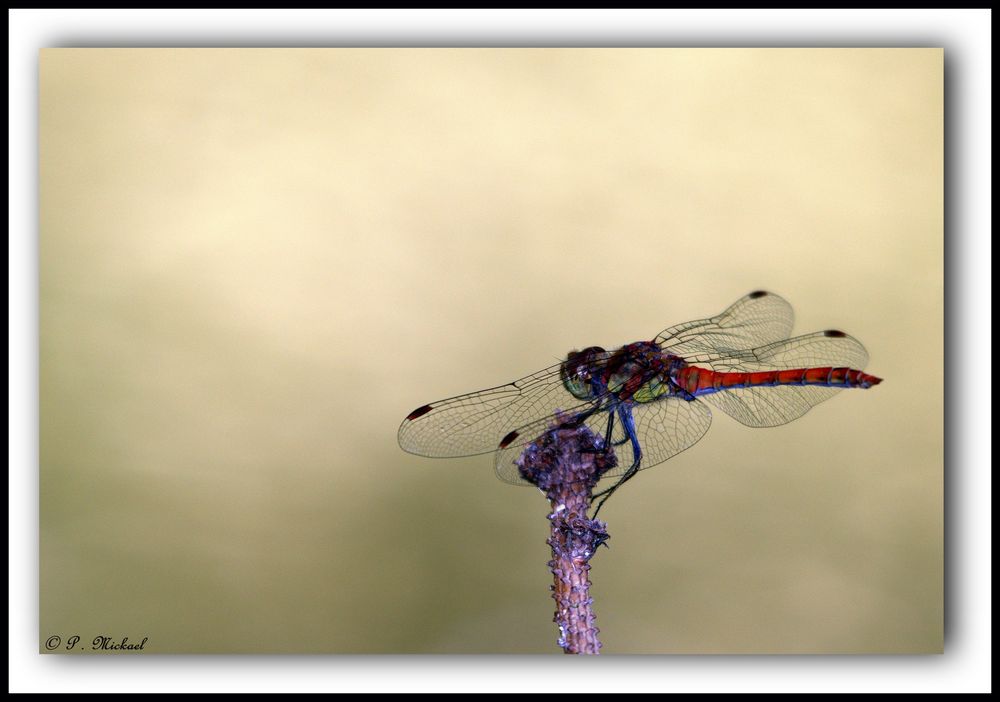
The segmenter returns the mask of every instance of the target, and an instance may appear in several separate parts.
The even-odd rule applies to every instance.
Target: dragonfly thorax
[[[671,359],[683,363],[682,359],[664,354],[658,343],[645,341],[629,344],[613,352],[609,352],[600,347],[589,347],[580,351],[571,351],[561,368],[562,381],[567,390],[575,397],[582,400],[592,400],[609,393],[621,400],[652,401],[667,391],[667,378],[671,369]]]
[[[638,402],[646,402],[656,398],[665,391],[665,357],[658,343],[647,341],[629,344],[619,349],[608,359],[606,367],[607,390],[621,400],[634,400]]]

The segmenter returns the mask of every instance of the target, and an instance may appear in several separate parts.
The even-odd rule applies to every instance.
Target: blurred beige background
[[[497,482],[489,456],[437,461],[404,454],[395,443],[398,424],[414,406],[505,382],[556,362],[568,349],[648,339],[668,325],[715,314],[753,288],[784,295],[797,310],[796,333],[842,327],[866,344],[881,387],[845,392],[783,428],[751,430],[720,413],[699,445],[637,478],[604,507],[612,539],[593,561],[595,607],[606,652],[936,652],[943,648],[942,423],[942,51],[936,50],[47,50],[40,56],[41,635],[148,638],[147,652],[558,653],[549,589],[546,504],[539,492]]]

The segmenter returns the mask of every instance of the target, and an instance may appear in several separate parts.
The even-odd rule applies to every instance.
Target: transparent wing
[[[721,353],[707,356],[700,364],[708,364],[716,371],[750,372],[777,369],[788,369],[818,367],[847,367],[862,370],[868,362],[868,353],[860,342],[846,333],[835,330],[826,330],[770,343],[756,348],[735,352]]]
[[[711,318],[689,322],[670,327],[659,334],[655,339],[666,351],[685,358],[694,364],[702,355],[716,355],[742,351],[785,339],[790,335],[794,319],[794,314],[790,305],[780,296],[763,291],[756,291],[745,296],[718,315]]]
[[[690,401],[677,397],[666,397],[656,402],[639,404],[633,407],[633,416],[642,453],[640,471],[664,462],[694,445],[705,435],[711,425],[712,417],[710,408],[699,400]],[[632,465],[634,458],[631,443],[627,441],[615,447],[618,464],[614,469],[608,471],[602,478],[620,476]],[[625,438],[623,432],[618,442]]]
[[[560,363],[508,384],[458,396],[425,405],[413,411],[402,423],[398,432],[398,440],[401,447],[408,452],[429,457],[454,457],[494,452],[502,438],[513,428],[525,425],[534,420],[550,421],[556,410],[570,411],[580,406],[580,401],[565,389],[560,376]]]
[[[868,363],[868,354],[859,341],[842,332],[829,330],[775,342],[758,348],[735,353],[710,356],[698,362],[710,365],[713,370],[725,372],[746,372],[817,367],[847,367],[860,370]],[[707,395],[703,399],[747,426],[756,427],[778,426],[801,416],[814,406],[838,393],[843,388],[814,386],[781,385],[735,388]]]
[[[673,397],[666,397],[657,401],[633,406],[633,416],[642,453],[640,469],[648,468],[663,462],[693,445],[705,435],[711,423],[711,411],[704,403]],[[496,474],[502,481],[519,485],[530,485],[520,475],[516,462],[527,444],[535,440],[553,424],[555,418],[551,416],[518,428],[517,437],[508,445],[497,451],[495,459]],[[617,416],[611,438],[617,461],[616,467],[608,471],[601,479],[621,476],[633,463],[634,455],[631,443],[627,438]],[[597,436],[605,437],[610,409],[591,414],[584,422]]]

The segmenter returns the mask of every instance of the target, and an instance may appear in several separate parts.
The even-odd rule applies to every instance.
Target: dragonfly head
[[[588,400],[597,398],[603,391],[603,385],[601,369],[604,361],[607,357],[607,352],[602,347],[592,346],[579,351],[571,351],[567,356],[560,369],[562,381],[567,391],[580,400]]]

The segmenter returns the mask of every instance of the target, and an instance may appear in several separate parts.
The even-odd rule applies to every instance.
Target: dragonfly
[[[591,496],[600,499],[594,517],[613,492],[643,469],[658,465],[696,444],[708,432],[712,417],[710,405],[749,427],[776,427],[796,419],[845,388],[868,389],[883,380],[863,372],[869,356],[860,341],[835,328],[790,338],[795,316],[789,303],[775,293],[759,290],[746,295],[718,315],[669,327],[649,341],[638,341],[610,351],[596,345],[569,353],[564,361],[507,384],[422,405],[405,417],[398,431],[398,443],[406,452],[427,457],[456,457],[494,453],[494,468],[499,479],[515,485],[531,485],[520,472],[517,460],[526,447],[550,427],[555,416],[565,425],[585,425],[603,440],[601,447],[615,451],[616,465],[600,478],[618,478],[612,486]]]

